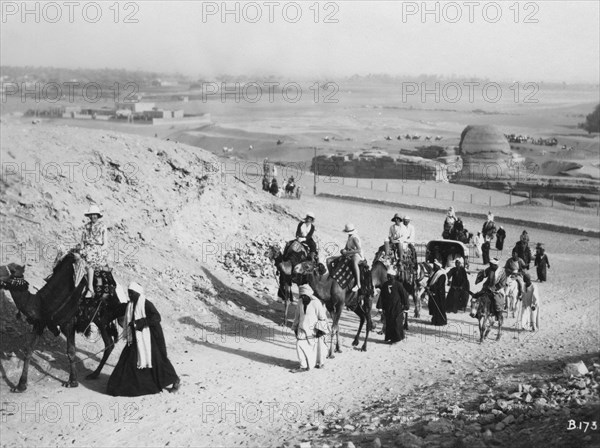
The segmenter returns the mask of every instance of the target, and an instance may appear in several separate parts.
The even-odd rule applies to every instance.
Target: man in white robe
[[[299,289],[300,296],[296,308],[295,318],[292,327],[297,339],[296,345],[296,349],[300,365],[299,368],[292,370],[293,373],[307,371],[316,366],[320,368],[324,366],[324,359],[326,351],[324,340],[324,336],[328,331],[327,318],[325,308],[319,299],[314,297],[312,289],[307,285],[302,285]],[[317,330],[323,333],[317,338]]]
[[[524,273],[523,278],[525,285],[525,291],[522,296],[522,303],[520,315],[518,316],[517,321],[523,329],[530,329],[533,331],[539,331],[539,306],[540,304],[539,293],[536,285],[531,282],[530,274]]]

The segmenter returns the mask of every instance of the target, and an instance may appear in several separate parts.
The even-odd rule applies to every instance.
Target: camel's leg
[[[367,352],[367,343],[370,331],[373,329],[373,325],[371,317],[371,312],[372,304],[370,298],[366,298],[368,299],[365,299],[366,321],[366,330],[365,339],[362,347],[361,351]]]
[[[11,390],[14,392],[23,392],[27,389],[28,375],[28,370],[31,358],[35,349],[37,343],[41,334],[40,330],[34,326],[29,336],[29,340],[26,348],[23,367],[22,373],[18,385]]]
[[[336,326],[336,332],[335,330],[336,338],[336,345],[335,352],[338,353],[342,353],[341,346],[340,348],[339,333],[339,326]]]
[[[86,379],[92,380],[97,379],[107,360],[114,348],[114,343],[111,336],[108,334],[107,327],[104,323],[98,322],[97,325],[100,330],[101,336],[103,340],[105,347],[103,354],[102,360],[94,372],[86,376]]]
[[[65,387],[78,387],[76,360],[75,328],[74,323],[70,323],[67,327],[67,331],[65,332],[67,337],[67,356],[69,360],[70,368],[69,380],[62,385]]]
[[[369,297],[365,299],[365,312],[367,313],[366,317],[367,321],[367,328],[365,334],[365,342],[363,342],[363,347],[362,345],[361,351],[366,352],[367,350],[367,342],[369,339],[369,334],[373,329],[373,321],[371,318],[371,308],[373,308],[373,304],[370,297]]]
[[[404,330],[408,331],[408,312],[403,312],[404,316],[403,315],[404,319],[403,326]]]
[[[496,340],[500,340],[502,333],[503,317],[501,317],[498,321],[498,332]]]
[[[335,328],[336,344],[335,352],[338,353],[342,353],[342,351],[340,347],[339,336],[339,322],[343,308],[343,302],[342,304],[338,304],[335,309],[335,314],[333,318],[333,327]]]
[[[333,353],[334,349],[334,343],[333,345],[334,335],[335,330],[336,332],[336,328],[333,324],[332,326],[332,330],[330,336],[330,342],[329,351],[327,357],[329,359],[334,359],[335,357]]]
[[[352,346],[358,346],[361,332],[365,321],[365,317],[360,307],[357,307],[354,311],[360,319],[359,327],[356,335],[352,343]]]

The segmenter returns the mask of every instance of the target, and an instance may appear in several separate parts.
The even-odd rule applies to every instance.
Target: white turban
[[[141,296],[144,294],[144,291],[142,286],[135,282],[131,282],[128,287],[128,290],[136,292]]]

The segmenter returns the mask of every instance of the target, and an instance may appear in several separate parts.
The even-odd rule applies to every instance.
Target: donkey
[[[471,307],[470,316],[478,319],[478,323],[480,332],[480,343],[483,343],[494,323],[494,315],[492,299],[497,300],[503,300],[502,291],[494,292],[486,288],[478,293],[474,294],[469,291],[472,297],[471,302]],[[501,311],[497,317],[498,321],[498,332],[496,340],[500,340],[502,334],[503,314]]]

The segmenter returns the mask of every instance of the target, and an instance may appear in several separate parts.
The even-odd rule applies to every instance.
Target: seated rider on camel
[[[402,241],[404,238],[405,231],[405,227],[402,221],[402,219],[397,212],[391,220],[394,224],[390,225],[389,233],[388,242],[385,243],[386,249],[386,254],[391,257],[392,253],[396,254],[398,260],[402,259],[403,250],[403,246]]]
[[[107,230],[103,222],[100,220],[103,216],[98,206],[92,204],[84,215],[89,218],[89,222],[84,226],[81,241],[80,250],[79,254],[87,269],[87,276],[88,286],[84,297],[89,298],[94,297],[93,279],[94,281],[94,271],[102,269],[106,267],[108,262],[108,253]]]
[[[312,212],[308,212],[304,220],[299,223],[297,229],[296,234],[296,238],[299,242],[308,247],[309,256],[313,261],[317,261],[317,250],[316,243],[313,238],[315,230],[314,222],[315,216]]]
[[[361,243],[353,224],[347,223],[343,231],[349,235],[344,249],[341,250],[342,256],[349,258],[352,262],[353,272],[356,280],[356,284],[352,290],[353,292],[357,292],[361,287],[359,262],[363,260],[361,245]]]

